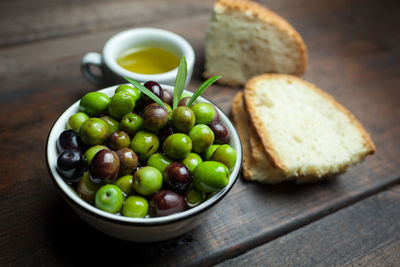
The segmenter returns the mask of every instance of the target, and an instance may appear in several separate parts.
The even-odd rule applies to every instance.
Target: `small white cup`
[[[150,80],[169,85],[174,85],[178,67],[166,73],[156,74],[140,74],[129,71],[121,67],[117,62],[118,57],[125,51],[133,47],[148,46],[166,49],[179,57],[185,56],[187,63],[187,75],[186,86],[191,78],[195,61],[195,54],[193,49],[189,43],[179,35],[165,30],[154,28],[135,28],[118,33],[107,41],[104,47],[102,55],[95,52],[89,52],[82,58],[81,65],[81,70],[83,75],[88,81],[97,85],[111,84],[126,83],[125,76],[140,82],[145,82]],[[92,70],[93,65],[99,69],[101,74],[95,74]]]

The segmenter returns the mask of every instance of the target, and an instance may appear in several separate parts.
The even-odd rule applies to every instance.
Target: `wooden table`
[[[180,34],[192,44],[196,53],[195,71],[189,89],[194,90],[202,81],[205,32],[214,1],[153,0],[141,1],[117,0],[113,1],[45,0],[2,0],[0,4],[0,214],[0,266],[39,266],[74,265],[87,260],[97,263],[111,259],[131,264],[162,266],[210,265],[233,266],[400,265],[400,21],[398,1],[350,0],[327,1],[307,0],[292,1],[270,0],[260,1],[289,20],[302,35],[309,50],[309,64],[304,78],[326,90],[355,114],[370,133],[376,145],[377,152],[333,181],[309,185],[286,184],[270,186],[247,182],[240,178],[232,190],[218,206],[217,210],[197,228],[176,239],[153,244],[135,244],[112,239],[91,228],[73,213],[57,192],[50,180],[45,163],[45,141],[50,128],[59,115],[72,103],[88,92],[99,88],[88,83],[82,76],[79,68],[80,60],[87,51],[101,51],[106,40],[116,33],[129,28],[147,26],[163,28]],[[221,106],[225,112],[230,113],[232,96],[241,89],[213,86],[204,95]]]

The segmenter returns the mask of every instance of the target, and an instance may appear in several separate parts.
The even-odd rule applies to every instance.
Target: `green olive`
[[[192,141],[193,145],[192,150],[197,153],[200,153],[206,150],[213,144],[214,140],[214,134],[213,132],[207,125],[203,124],[199,124],[195,126],[189,131],[188,135]]]
[[[76,191],[79,196],[84,200],[89,203],[93,202],[96,193],[100,186],[92,182],[89,177],[89,172],[85,172],[82,177],[78,183],[76,187]]]
[[[119,178],[114,182],[125,194],[129,196],[130,195],[133,193],[132,183],[133,181],[133,176],[131,175],[126,175]]]
[[[226,144],[219,146],[212,155],[211,160],[220,162],[223,163],[231,172],[236,162],[236,150],[232,147]]]
[[[79,129],[79,136],[83,143],[87,145],[92,145],[103,144],[108,136],[109,131],[106,122],[98,118],[90,118],[83,123]]]
[[[132,186],[135,191],[141,195],[145,196],[149,196],[156,192],[157,191],[162,188],[163,178],[161,172],[157,169],[151,166],[146,166],[136,171],[133,177],[133,181]]]
[[[124,116],[121,120],[120,125],[121,130],[125,131],[126,132],[131,136],[133,136],[138,132],[142,130],[143,130],[143,119],[138,115],[133,113],[129,113],[125,115]]]
[[[79,105],[78,110],[85,113],[89,116],[96,116],[106,111],[110,103],[110,98],[105,94],[101,92],[92,92],[85,94],[81,99]]]
[[[193,172],[199,163],[203,162],[202,161],[201,157],[198,154],[194,153],[190,153],[187,157],[182,160],[182,163],[188,168],[191,173],[193,173]]]
[[[194,171],[193,176],[193,182],[196,188],[206,193],[210,193],[215,192],[223,188],[228,184],[229,180],[229,171],[227,167],[223,164],[219,162],[213,161],[204,161],[198,165]]]
[[[145,131],[141,131],[136,134],[132,140],[130,147],[137,155],[139,160],[141,161],[145,161],[158,150],[159,144],[159,140],[156,134],[149,132]]]
[[[197,104],[196,104],[191,107],[195,115],[196,119],[196,124],[208,124],[213,121],[213,120],[215,116],[215,110],[210,104],[206,103],[199,103]]]
[[[154,154],[148,159],[147,164],[149,166],[155,167],[157,169],[162,173],[164,172],[166,168],[172,161],[171,159],[164,155],[159,153],[155,154]]]
[[[79,112],[69,117],[66,127],[67,129],[71,129],[77,132],[78,132],[80,127],[85,121],[89,119],[89,116],[86,114],[82,112]]]
[[[192,182],[188,187],[184,194],[184,197],[186,202],[189,207],[194,207],[198,205],[205,200],[206,196],[206,193],[196,188]]]
[[[142,197],[138,196],[129,196],[125,201],[125,202],[122,207],[122,211],[121,211],[123,216],[141,218],[145,217],[148,213],[148,203],[146,199]]]
[[[173,111],[172,118],[172,123],[173,125],[177,130],[185,133],[189,131],[195,124],[196,120],[195,115],[191,108],[190,108],[186,106],[179,106]]]
[[[126,114],[132,112],[135,106],[135,101],[132,95],[127,92],[122,91],[115,94],[111,99],[110,103],[108,107],[108,113],[114,118],[118,120],[122,120],[120,119]]]
[[[106,122],[106,123],[108,127],[109,131],[109,135],[110,135],[115,132],[119,130],[119,122],[111,117],[109,116],[103,116],[99,118],[103,120]]]
[[[212,156],[215,151],[220,145],[215,144],[213,145],[212,145],[208,148],[202,153],[203,159],[203,160],[208,161],[210,160]]]
[[[191,152],[192,148],[192,143],[191,139],[187,135],[180,133],[176,133],[167,137],[163,144],[163,150],[167,155],[173,159],[182,159],[184,158]]]
[[[135,87],[130,86],[130,85],[125,84],[117,87],[115,91],[115,94],[119,92],[127,92],[132,95],[135,101],[139,99],[141,95],[141,92]]]
[[[117,213],[120,211],[123,204],[123,196],[122,192],[118,186],[111,184],[110,184],[102,186],[96,193],[95,198],[95,206],[100,209],[107,212],[113,213]]]

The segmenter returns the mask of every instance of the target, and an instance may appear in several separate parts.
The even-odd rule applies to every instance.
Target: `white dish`
[[[230,133],[231,137],[230,144],[236,150],[237,154],[235,167],[231,173],[228,185],[206,201],[195,207],[179,213],[163,217],[153,218],[131,218],[102,211],[82,200],[62,178],[56,170],[57,153],[56,142],[61,132],[65,130],[65,126],[68,118],[78,110],[79,101],[77,101],[64,112],[57,120],[50,131],[47,141],[46,148],[46,162],[51,179],[63,197],[75,212],[84,220],[89,224],[101,232],[120,239],[138,242],[151,242],[169,239],[180,235],[194,228],[211,212],[213,207],[227,194],[237,180],[241,166],[242,160],[242,148],[240,139],[238,134],[232,123],[226,115],[217,107],[220,114],[220,120],[226,127]],[[100,91],[112,97],[117,86],[113,86],[98,91]],[[161,85],[163,89],[173,92],[173,86]],[[196,101],[209,103],[209,101],[200,96]],[[192,94],[191,92],[185,90],[185,93]]]

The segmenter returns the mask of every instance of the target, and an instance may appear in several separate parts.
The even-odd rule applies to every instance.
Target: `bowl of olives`
[[[219,108],[198,94],[181,89],[178,93],[176,88],[151,81],[141,84],[131,80],[131,84],[123,84],[88,93],[72,105],[57,119],[49,133],[46,150],[46,161],[51,179],[62,196],[76,213],[86,222],[101,232],[120,239],[138,242],[151,242],[169,239],[180,235],[194,228],[211,212],[213,207],[228,193],[237,179],[242,160],[242,148],[238,133],[229,119]]]

